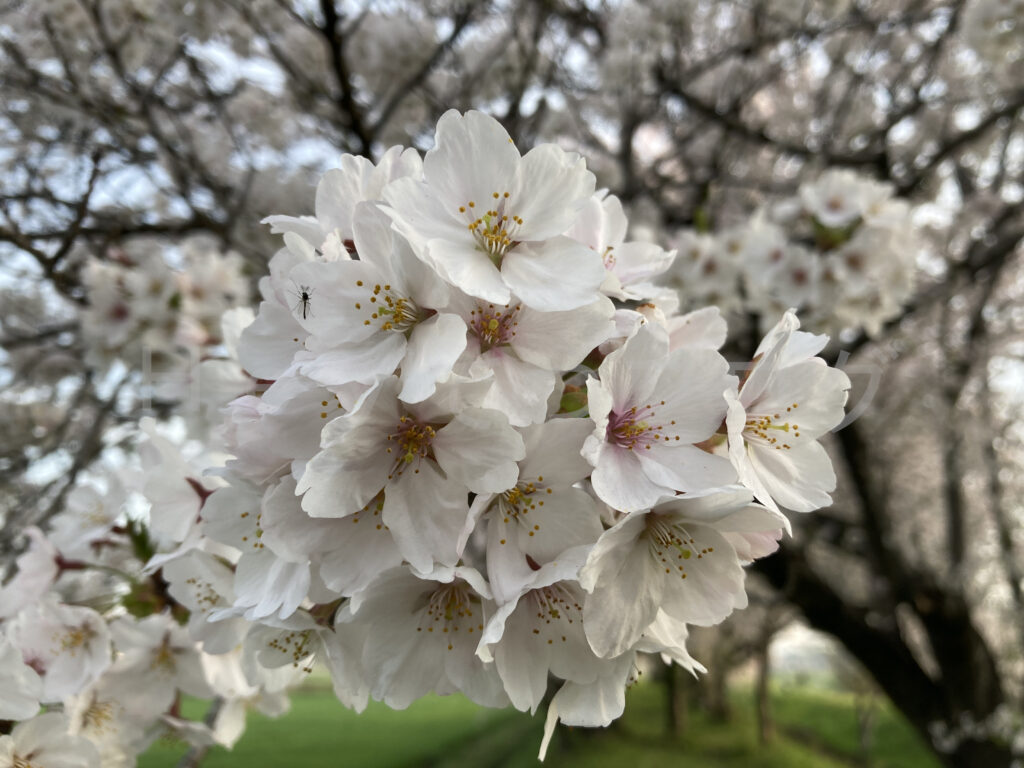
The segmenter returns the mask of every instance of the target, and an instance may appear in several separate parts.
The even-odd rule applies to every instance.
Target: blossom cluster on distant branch
[[[883,323],[896,317],[911,295],[922,245],[915,232],[909,203],[894,196],[893,187],[847,170],[833,169],[801,185],[797,194],[758,211],[747,223],[714,234],[692,230],[681,231],[675,240],[678,254],[671,276],[686,304],[714,304],[722,309],[754,313],[766,324],[788,308],[797,308],[811,327],[834,333],[847,329],[877,334]]]
[[[556,723],[604,727],[620,714],[641,653],[657,653],[695,672],[703,669],[686,651],[687,625],[713,626],[747,603],[743,565],[773,552],[790,525],[782,511],[808,512],[828,504],[836,479],[820,438],[842,421],[849,380],[818,357],[828,338],[804,332],[781,294],[775,322],[737,378],[720,352],[727,325],[717,305],[679,314],[679,299],[661,281],[692,257],[686,245],[678,256],[650,243],[626,241],[626,218],[617,199],[599,190],[582,157],[547,143],[521,154],[499,123],[480,112],[444,114],[430,152],[391,148],[377,164],[349,155],[317,188],[315,216],[269,218],[285,241],[261,281],[259,313],[228,347],[230,379],[245,392],[224,407],[219,461],[190,462],[151,426],[141,452],[147,475],[138,488],[151,502],[148,527],[118,518],[118,507],[83,493],[47,537],[35,529],[12,582],[0,592],[0,681],[19,695],[0,699],[0,719],[21,721],[0,742],[0,765],[93,766],[127,764],[155,737],[169,731],[200,744],[236,740],[246,704],[282,712],[284,691],[317,661],[328,667],[338,699],[358,710],[371,698],[400,709],[428,693],[460,692],[479,704],[537,711],[554,677],[542,755]],[[841,179],[801,195],[817,238],[841,237],[844,249],[889,209],[869,192],[849,192]],[[180,694],[220,698],[224,705],[205,725],[180,718]],[[765,250],[763,281],[776,282],[771,251]]]

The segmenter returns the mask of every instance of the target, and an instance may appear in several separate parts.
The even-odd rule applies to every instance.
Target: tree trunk
[[[917,606],[927,630],[942,676],[940,681],[933,680],[920,666],[895,625],[884,621],[869,621],[867,609],[847,604],[812,570],[799,553],[784,545],[777,553],[756,563],[755,568],[800,609],[811,626],[836,637],[865,668],[932,749],[942,764],[951,768],[1008,768],[1014,760],[1008,746],[989,740],[963,741],[948,751],[939,751],[932,738],[931,727],[936,723],[958,723],[962,714],[969,714],[976,722],[986,719],[1004,699],[990,655],[967,614],[949,594],[940,596],[920,586],[922,600],[933,599],[937,604]],[[935,639],[939,633],[945,633],[945,642],[936,643]]]
[[[665,676],[666,704],[667,720],[666,724],[669,737],[674,740],[682,736],[686,731],[688,724],[688,709],[687,682],[683,677],[680,669],[676,664],[671,664],[666,667]]]

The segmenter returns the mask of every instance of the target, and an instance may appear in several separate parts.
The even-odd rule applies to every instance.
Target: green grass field
[[[693,713],[686,733],[676,741],[665,736],[661,687],[642,683],[628,692],[626,716],[609,730],[560,729],[553,741],[545,766],[556,768],[662,768],[669,766],[704,768],[842,768],[868,765],[872,768],[938,768],[916,735],[888,705],[880,706],[870,764],[859,761],[855,715],[850,696],[842,693],[781,687],[774,691],[773,703],[779,734],[767,748],[757,744],[751,695],[741,688],[734,694],[734,719],[728,723],[715,723],[700,711]],[[346,768],[518,768],[535,767],[543,720],[511,711],[481,709],[460,697],[430,697],[399,713],[374,703],[360,716],[343,709],[328,690],[311,688],[295,692],[291,713],[275,721],[250,713],[247,732],[232,752],[214,749],[202,764],[210,768],[261,767]],[[140,768],[173,768],[184,751],[183,745],[160,742],[139,760]],[[196,702],[186,705],[186,715],[200,716],[203,708]]]

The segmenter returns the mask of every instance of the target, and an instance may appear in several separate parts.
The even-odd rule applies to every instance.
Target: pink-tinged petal
[[[434,148],[426,153],[423,164],[424,178],[438,199],[457,206],[475,202],[478,207],[489,205],[492,200],[492,193],[510,191],[520,163],[520,155],[508,134],[498,121],[480,112],[471,110],[462,115],[455,110],[449,110],[439,120],[436,128]]]
[[[773,448],[756,446],[749,451],[751,463],[768,492],[781,507],[798,512],[808,512],[831,505],[832,500],[829,494],[836,486],[836,478],[830,458],[824,448],[818,442],[812,442],[798,446],[790,450],[777,450]]]
[[[480,408],[467,408],[461,412],[447,425],[438,431],[432,445],[438,463],[449,477],[475,493],[501,492],[514,486],[518,478],[519,469],[516,463],[524,457],[525,450],[522,438],[509,424],[507,418],[498,411]]]
[[[621,511],[630,512],[642,510],[652,506],[660,500],[673,494],[673,488],[655,483],[645,472],[639,458],[634,451],[606,443],[601,451],[599,459],[591,477],[593,487],[599,498],[613,508]]]
[[[456,361],[465,349],[467,328],[461,317],[453,314],[438,314],[415,326],[410,335],[404,358],[401,363],[400,379],[403,385],[398,397],[408,403],[421,402],[435,393],[437,383],[449,375]]]
[[[523,220],[517,233],[521,240],[544,240],[560,235],[572,225],[577,213],[594,193],[595,177],[586,167],[585,161],[578,156],[570,155],[554,144],[542,144],[532,149],[522,158],[517,185],[511,192],[511,212]]]
[[[600,287],[606,274],[599,255],[585,246],[561,235],[541,243],[520,243],[502,259],[501,275],[508,287],[527,306],[540,311],[557,311],[574,309],[597,301],[600,297]],[[501,303],[508,303],[507,296]]]

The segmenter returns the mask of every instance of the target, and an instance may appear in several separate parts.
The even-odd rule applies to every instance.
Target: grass
[[[779,687],[773,692],[773,709],[779,732],[773,743],[763,747],[756,740],[752,697],[746,688],[734,692],[734,718],[728,723],[716,723],[701,711],[693,712],[687,731],[678,741],[665,736],[661,687],[643,683],[628,691],[626,715],[610,729],[558,729],[544,768],[662,768],[847,768],[864,764],[876,768],[937,768],[937,763],[902,718],[886,703],[879,704],[871,763],[860,762],[852,696],[843,693]],[[300,765],[307,768],[535,768],[543,721],[509,710],[483,710],[459,696],[426,698],[400,713],[374,703],[360,716],[341,708],[329,690],[307,689],[294,694],[292,712],[277,721],[250,713],[247,732],[231,753],[217,748],[203,761],[204,768],[267,767]],[[181,744],[159,743],[140,759],[139,768],[172,768],[185,750]],[[185,714],[196,717],[202,714],[202,704],[190,701]]]

